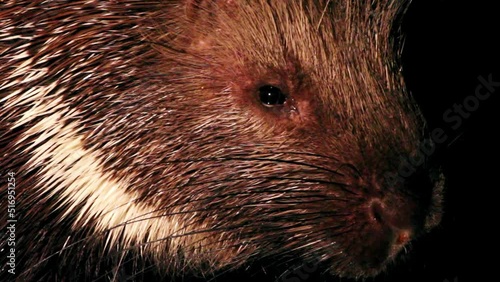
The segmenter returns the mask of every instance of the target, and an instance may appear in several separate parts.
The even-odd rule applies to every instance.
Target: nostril
[[[369,215],[371,219],[381,224],[384,223],[383,212],[383,204],[377,199],[375,199],[371,201],[370,206],[370,210]]]
[[[412,220],[414,212],[414,206],[409,203],[402,204],[402,202],[388,201],[387,200],[383,201],[378,198],[373,198],[369,203],[367,212],[370,221],[374,223],[377,226],[384,228],[388,228],[394,231],[407,229],[411,230],[413,226]],[[401,238],[402,241],[405,241],[405,238]]]

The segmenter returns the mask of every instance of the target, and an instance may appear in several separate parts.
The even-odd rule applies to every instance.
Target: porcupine
[[[401,72],[398,21],[409,3],[392,0],[367,1],[341,0],[266,1],[262,0],[68,1],[34,1],[5,1],[0,12],[0,163],[2,178],[2,205],[15,198],[16,276],[28,281],[117,280],[128,278],[140,279],[145,272],[170,276],[216,273],[272,260],[265,269],[296,263],[317,262],[333,275],[343,277],[370,277],[382,272],[411,240],[440,223],[442,179],[435,164],[418,153],[429,137],[420,110],[405,89]],[[419,156],[421,160],[414,174],[387,179],[401,168],[402,160]],[[7,175],[14,177],[15,197],[7,196]],[[5,231],[8,219],[2,210],[1,227]],[[7,260],[1,275],[7,275]],[[0,248],[8,248],[6,239]]]

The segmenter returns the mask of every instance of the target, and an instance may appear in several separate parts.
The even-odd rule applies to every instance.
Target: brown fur
[[[383,270],[396,254],[391,252],[394,229],[412,230],[411,237],[422,232],[426,219],[439,217],[439,192],[428,176],[427,165],[418,176],[427,187],[412,189],[414,178],[388,187],[384,181],[384,173],[398,170],[401,157],[413,156],[424,136],[424,122],[414,102],[405,90],[399,63],[400,49],[396,46],[398,16],[407,7],[404,2],[385,0],[366,2],[346,0],[336,1],[230,1],[163,1],[144,3],[137,1],[97,1],[84,7],[84,1],[38,1],[10,1],[0,14],[0,148],[1,172],[16,171],[19,218],[19,266],[25,279],[70,279],[65,267],[88,265],[73,274],[77,277],[120,277],[114,270],[122,265],[113,259],[127,254],[139,261],[144,258],[162,272],[179,273],[214,271],[248,265],[265,258],[275,258],[283,262],[319,261],[334,275],[356,277],[372,276]],[[179,230],[160,241],[108,246],[105,242],[106,235],[95,231],[98,216],[75,228],[72,217],[63,215],[67,206],[60,206],[60,196],[43,193],[44,160],[34,163],[32,143],[41,135],[25,135],[35,124],[49,114],[41,113],[23,123],[18,122],[34,103],[54,102],[65,107],[51,107],[48,111],[63,113],[58,133],[74,127],[86,151],[98,156],[99,166],[114,182],[127,183],[126,192],[139,196],[132,202],[154,208],[166,220],[179,215]],[[275,85],[288,95],[286,105],[276,108],[266,108],[259,102],[258,89],[264,85]],[[41,86],[48,90],[41,99],[16,101],[16,96]],[[381,201],[387,222],[371,222],[373,199]],[[153,253],[152,245],[160,246],[164,252]],[[16,72],[24,62],[30,70]],[[61,267],[50,267],[47,262],[58,263]],[[188,236],[198,236],[194,244]],[[134,269],[142,270],[139,262]]]

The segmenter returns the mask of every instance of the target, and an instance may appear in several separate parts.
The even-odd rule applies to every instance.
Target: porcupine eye
[[[272,107],[279,106],[284,104],[287,98],[287,96],[282,92],[280,88],[270,85],[266,85],[259,88],[259,94],[260,100],[263,105],[267,107]]]

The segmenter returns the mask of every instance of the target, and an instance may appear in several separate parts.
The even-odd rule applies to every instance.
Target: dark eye
[[[282,92],[280,88],[270,85],[266,85],[259,88],[259,93],[260,101],[261,101],[263,105],[270,107],[282,105],[284,104],[287,98],[287,96]]]

